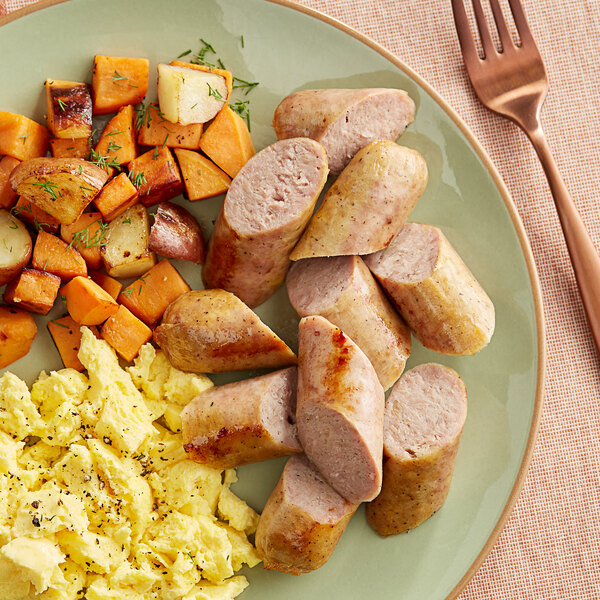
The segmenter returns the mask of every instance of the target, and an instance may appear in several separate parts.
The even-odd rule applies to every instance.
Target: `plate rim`
[[[400,58],[366,35],[341,21],[318,10],[306,6],[294,0],[262,0],[267,2],[285,7],[319,20],[335,28],[352,37],[378,53],[413,80],[438,104],[457,126],[476,153],[486,168],[501,196],[516,232],[527,267],[534,305],[537,336],[537,379],[533,413],[527,443],[518,473],[505,506],[489,537],[469,568],[447,596],[445,600],[454,600],[461,593],[485,560],[498,539],[508,520],[520,495],[532,459],[540,423],[543,405],[546,374],[546,328],[540,282],[530,243],[521,218],[512,196],[493,161],[467,124],[451,105],[420,75]],[[66,2],[71,0],[41,0],[0,17],[0,27],[32,13]]]

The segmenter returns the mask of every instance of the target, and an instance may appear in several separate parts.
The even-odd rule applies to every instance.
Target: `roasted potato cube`
[[[10,184],[10,176],[12,172],[20,163],[20,161],[9,156],[4,156],[0,161],[0,208],[9,209],[13,207],[17,200],[17,193],[12,188]]]
[[[89,274],[93,281],[101,287],[112,297],[116,300],[120,293],[123,287],[121,283],[115,279],[111,277],[100,271],[92,270]]]
[[[44,231],[40,231],[37,236],[33,252],[32,263],[32,267],[37,270],[51,273],[57,276],[63,280],[68,280],[78,276],[87,276],[87,269],[85,261],[80,253],[61,239]]]
[[[99,212],[84,212],[79,219],[72,224],[61,226],[60,235],[65,242],[70,245],[82,255],[89,269],[98,269],[102,266],[101,249],[105,242],[105,231],[106,227]]]
[[[43,126],[32,120],[22,115],[5,112],[0,112],[0,155],[7,155],[22,161],[38,157],[43,157],[47,155],[49,134],[47,129]]]
[[[102,248],[102,257],[106,271],[110,276],[119,278],[136,277],[144,273],[157,263],[155,254],[149,250],[149,238],[150,232],[149,219],[145,208],[140,204],[136,204],[128,209],[109,224],[105,238],[105,244]]]
[[[31,237],[26,227],[21,221],[4,209],[0,209],[0,285],[3,285],[15,278],[27,264],[31,255],[32,249],[32,242]]]
[[[121,305],[117,311],[104,323],[100,331],[101,337],[108,342],[123,359],[130,362],[136,357],[141,347],[146,343],[152,339],[152,330],[145,324],[128,310],[125,306]]]
[[[137,188],[135,187],[126,173],[122,173],[117,176],[107,183],[95,199],[94,203],[106,221],[109,222],[121,214],[131,206],[138,202],[139,198]]]
[[[55,138],[50,138],[50,149],[53,157],[58,158],[75,158],[86,159],[90,151],[90,138],[63,139]]]
[[[20,197],[15,205],[10,211],[21,220],[40,232],[42,230],[51,233],[55,233],[59,230],[60,223],[57,219],[44,211],[40,209],[24,198]]]
[[[10,307],[0,306],[0,368],[4,368],[13,362],[21,358],[27,354],[37,333],[37,329],[33,317],[25,311]]]
[[[15,191],[36,206],[53,216],[62,223],[70,224],[76,221],[81,215],[86,206],[93,200],[108,178],[108,174],[98,167],[84,160],[78,159],[48,158],[35,158],[23,162],[14,169],[10,178],[11,185]]]
[[[183,192],[183,185],[177,165],[169,148],[165,147],[152,150],[140,156],[129,164],[130,178],[138,189],[140,200],[144,206],[150,206],[160,202],[172,199]]]
[[[65,299],[68,312],[74,321],[82,325],[98,325],[102,323],[118,310],[118,305],[108,293],[92,280],[88,278],[78,276],[74,278],[60,290]]]
[[[136,147],[134,121],[134,108],[131,106],[126,106],[119,110],[118,114],[107,123],[94,152],[91,153],[91,159],[99,166],[103,168],[125,164],[133,160],[137,156]]]
[[[195,201],[205,199],[224,193],[228,190],[231,180],[227,174],[200,153],[189,150],[181,149],[175,149],[174,151],[181,170],[186,191],[189,201]]]
[[[166,146],[172,148],[180,148],[195,149],[199,148],[200,140],[203,130],[203,125],[200,123],[193,123],[188,125],[184,125],[166,120],[156,104],[151,104],[143,113],[139,114],[139,127],[137,140],[139,144],[147,146]]]
[[[93,95],[93,114],[107,114],[115,112],[120,108],[127,105],[135,105],[144,100],[148,87],[149,61],[144,58],[112,57],[97,55],[94,60],[94,65],[92,81]]]
[[[53,274],[33,269],[24,269],[18,277],[7,284],[3,296],[5,303],[16,305],[28,311],[40,314],[47,314],[52,308],[60,287],[61,281],[59,277]]]
[[[71,368],[81,372],[85,369],[78,357],[82,334],[80,330],[81,326],[77,323],[68,315],[48,322],[47,327],[51,335],[58,350],[65,368]],[[97,328],[91,325],[90,328],[97,337],[99,334]]]
[[[92,133],[92,103],[90,89],[87,84],[67,81],[50,80],[46,80],[47,126],[51,133],[57,138],[67,139],[71,138],[89,138]]]

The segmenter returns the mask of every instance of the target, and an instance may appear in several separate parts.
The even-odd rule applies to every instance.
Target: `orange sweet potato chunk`
[[[120,293],[122,289],[122,285],[119,281],[100,271],[94,270],[89,272],[89,274],[92,279],[109,294],[112,298],[116,300]]]
[[[143,58],[113,57],[97,55],[94,60],[94,66],[92,79],[93,99],[93,114],[107,114],[115,112],[123,106],[137,104],[143,100],[147,92],[148,87],[149,61]]]
[[[104,323],[100,331],[101,337],[108,342],[121,357],[130,362],[136,357],[141,347],[152,338],[152,330],[125,307],[121,305],[117,311]]]
[[[89,84],[67,81],[45,80],[47,112],[46,114],[48,130],[57,138],[69,139],[78,138],[89,138],[92,133],[92,102]]]
[[[137,156],[136,147],[134,121],[134,106],[128,105],[119,110],[118,114],[109,121],[105,127],[92,156],[92,160],[97,161],[99,156],[104,157],[108,163],[112,161],[121,165],[131,161]]]
[[[203,130],[203,124],[195,123],[187,125],[183,125],[179,123],[171,123],[163,118],[157,105],[152,103],[148,108],[146,113],[142,115],[142,122],[138,132],[137,140],[140,145],[149,146],[164,146],[172,148],[180,148],[195,149],[199,148],[200,140]]]
[[[37,328],[34,319],[29,313],[12,307],[0,306],[0,368],[3,368],[23,357],[27,354],[37,333]]]
[[[93,201],[107,223],[111,221],[137,202],[139,199],[137,188],[135,187],[126,173],[121,173],[108,182]]]
[[[59,277],[53,274],[34,269],[24,269],[18,277],[7,284],[3,296],[5,303],[16,305],[26,310],[40,314],[47,314],[52,308],[59,290],[61,281]]]
[[[32,120],[22,115],[0,111],[0,155],[7,155],[22,161],[38,157],[43,157],[47,155],[49,134],[47,129],[43,126]]]
[[[168,260],[164,259],[157,264],[120,294],[118,299],[120,303],[127,307],[132,313],[152,328],[156,325],[170,303],[186,292],[190,290],[189,286],[174,267],[170,264]]]
[[[207,128],[200,141],[200,149],[217,165],[231,177],[235,177],[239,171],[255,152],[248,128],[243,119],[228,106],[225,106],[217,115],[211,124]]]
[[[101,249],[105,242],[105,227],[102,216],[99,212],[84,212],[75,223],[68,225],[62,223],[60,233],[62,240],[68,244],[82,255],[89,269],[100,269],[102,262]]]
[[[88,138],[65,139],[55,138],[50,138],[50,149],[53,157],[60,158],[77,158],[86,159],[90,150],[90,139]]]
[[[212,197],[224,193],[228,190],[231,180],[227,174],[200,153],[184,149],[174,149],[180,167],[187,195],[190,201],[196,201]]]
[[[74,277],[87,275],[87,268],[85,260],[79,252],[58,237],[44,231],[39,231],[34,247],[32,258],[32,264],[33,268],[42,271],[53,274],[64,280],[68,280]]]
[[[57,218],[47,213],[23,198],[19,196],[17,203],[11,210],[21,220],[38,230],[42,230],[51,233],[57,233],[60,223]]]
[[[98,325],[102,323],[118,310],[118,305],[112,297],[103,289],[99,285],[89,278],[79,276],[74,278],[61,289],[61,293],[64,297],[66,302],[68,312],[74,321],[82,325]]]
[[[9,181],[10,175],[14,169],[21,161],[18,160],[9,156],[4,156],[0,161],[0,208],[9,209],[13,207],[17,200],[17,193],[13,191]]]
[[[48,322],[47,327],[52,337],[60,355],[65,368],[71,368],[81,372],[85,369],[78,357],[82,336],[80,330],[81,326],[73,320],[69,315]],[[98,330],[92,326],[90,328],[97,337],[98,335]]]

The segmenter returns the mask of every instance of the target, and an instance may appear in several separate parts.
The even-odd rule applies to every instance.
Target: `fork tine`
[[[505,20],[499,0],[490,0],[491,7],[493,12],[494,19],[502,46],[505,51],[513,45],[513,42]]]
[[[464,0],[451,0],[455,23],[461,49],[465,63],[468,69],[475,67],[480,60],[474,40],[472,36],[468,17],[464,5]]]
[[[471,0],[473,5],[477,24],[483,48],[484,52],[484,57],[487,58],[497,51],[496,50],[488,26],[486,17],[481,4],[481,0]]]
[[[511,10],[521,42],[527,41],[535,43],[525,15],[523,7],[520,0],[508,0]]]

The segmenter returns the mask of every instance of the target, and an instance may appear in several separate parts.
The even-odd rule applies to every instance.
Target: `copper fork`
[[[548,82],[543,62],[527,22],[520,0],[508,0],[521,43],[517,46],[512,39],[498,0],[489,0],[502,50],[497,50],[480,0],[466,0],[472,2],[483,53],[480,57],[470,29],[468,18],[463,0],[451,0],[460,45],[467,71],[474,89],[481,102],[489,109],[514,121],[529,137],[539,157],[549,182],[596,349],[600,357],[600,258],[561,176],[543,131],[540,119],[541,108],[548,90]]]

